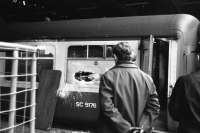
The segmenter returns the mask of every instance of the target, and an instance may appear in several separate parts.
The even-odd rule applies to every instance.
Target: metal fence
[[[16,133],[17,132],[24,133],[27,127],[30,133],[35,133],[35,119],[36,97],[36,49],[35,47],[17,44],[12,43],[0,42],[0,132]]]

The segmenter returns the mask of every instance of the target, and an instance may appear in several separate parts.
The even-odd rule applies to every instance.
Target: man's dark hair
[[[135,61],[136,59],[136,54],[134,52],[133,48],[126,42],[119,42],[118,44],[114,46],[113,51],[113,55],[114,53],[117,57],[119,61]]]

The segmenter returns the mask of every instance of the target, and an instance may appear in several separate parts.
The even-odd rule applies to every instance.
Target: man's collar
[[[135,62],[127,61],[122,61],[124,62],[121,61],[119,62],[117,62],[115,67],[125,67],[138,68],[138,67]]]

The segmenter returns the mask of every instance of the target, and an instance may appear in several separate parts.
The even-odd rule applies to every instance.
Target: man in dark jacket
[[[116,45],[113,50],[114,57],[116,61],[116,65],[108,71],[101,77],[100,88],[101,113],[102,114],[101,133],[129,133],[133,127],[143,127],[146,131],[150,129],[152,121],[158,116],[159,112],[160,105],[159,104],[158,97],[155,86],[151,77],[146,74],[139,69],[135,63],[136,55],[131,45],[125,42],[121,42]]]
[[[178,121],[179,122],[178,133],[200,133],[200,82],[199,55],[200,50],[197,50],[197,62],[196,66],[198,66],[198,70],[197,71],[190,74],[179,77],[172,92],[172,94],[170,98],[169,107],[169,112],[174,120]]]

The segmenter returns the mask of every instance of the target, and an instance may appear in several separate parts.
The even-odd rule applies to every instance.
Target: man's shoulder
[[[141,70],[140,71],[145,78],[151,81],[152,81],[152,77],[148,74]]]
[[[115,66],[109,69],[105,72],[104,73],[102,76],[107,76],[112,74],[115,70],[114,71],[115,67]]]
[[[191,74],[186,74],[179,77],[178,80],[185,81],[191,79],[192,76],[193,78],[194,74],[195,73],[189,73]]]
[[[195,71],[197,72],[193,72],[184,76],[183,78],[187,81],[188,80],[190,82],[194,82],[192,83],[196,82],[200,82],[200,71]]]
[[[190,74],[185,74],[187,75],[182,75],[178,77],[176,83],[180,83],[178,84],[183,83],[188,79],[189,75]]]
[[[186,79],[190,77],[192,77],[199,76],[200,78],[200,69],[199,71],[195,71],[187,74],[185,74],[179,77],[179,78]]]
[[[195,79],[194,73],[189,73],[191,74],[186,74],[179,77],[178,78],[176,82],[178,84],[183,84],[181,85],[187,84],[191,84],[191,82],[193,82],[194,77]]]

